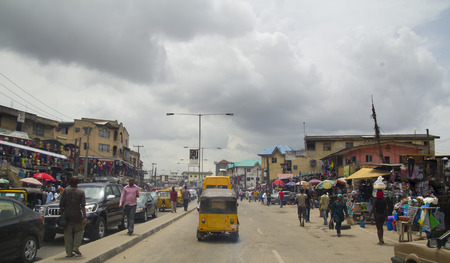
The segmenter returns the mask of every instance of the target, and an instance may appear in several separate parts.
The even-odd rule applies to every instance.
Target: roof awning
[[[35,148],[22,145],[14,143],[4,141],[0,141],[0,145],[1,144],[14,147],[23,149],[34,152],[41,153],[47,155],[53,156],[54,157],[63,159],[67,159],[67,157],[63,155],[47,151],[42,150]]]
[[[368,168],[361,168],[361,169],[349,176],[345,178],[346,180],[359,179],[364,179],[375,178],[380,176],[389,175],[390,173],[389,171],[385,171],[376,169]]]
[[[278,174],[278,179],[291,179],[293,178],[293,174]]]

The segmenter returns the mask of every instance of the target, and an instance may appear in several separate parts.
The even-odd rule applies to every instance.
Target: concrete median
[[[71,262],[75,261],[86,262],[103,262],[111,258],[129,248],[140,242],[146,238],[172,224],[194,210],[196,210],[195,202],[191,203],[187,212],[179,208],[177,213],[170,213],[162,217],[158,217],[141,224],[135,224],[133,236],[127,235],[127,229],[95,241],[82,245],[80,248],[82,255],[81,257],[75,257],[67,258],[64,250],[60,254],[38,261],[41,262]]]

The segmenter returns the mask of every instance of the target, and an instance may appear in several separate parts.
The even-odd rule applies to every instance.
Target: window
[[[41,136],[44,136],[44,126],[36,123],[34,123],[33,126],[33,134]]]
[[[116,197],[120,197],[121,196],[121,192],[119,188],[116,186],[112,186],[113,192]]]
[[[323,145],[323,151],[331,151],[331,142],[324,142]]]
[[[346,148],[352,148],[354,146],[353,142],[346,142],[345,147]]]
[[[351,159],[352,163],[356,163],[356,159],[357,161],[356,156],[352,156]]]
[[[84,150],[87,150],[87,143],[83,143]]]
[[[296,170],[298,170],[298,166],[297,165],[293,165],[293,169]]]
[[[61,134],[66,134],[67,136],[69,128],[65,127],[64,127],[62,128],[61,129]]]
[[[99,137],[104,138],[110,138],[110,132],[105,128],[101,128],[103,129],[99,130],[98,135]]]
[[[390,156],[384,156],[385,162],[385,163],[390,164]]]
[[[372,161],[372,155],[366,155],[366,163],[371,163]]]
[[[101,152],[109,152],[110,150],[110,146],[106,144],[98,144],[98,151]]]
[[[308,141],[307,144],[307,150],[315,151],[315,143],[313,140],[312,142]]]
[[[251,178],[249,177],[248,176],[247,181],[251,181]]]
[[[246,172],[251,172],[251,168],[246,168]]]
[[[272,157],[272,163],[277,163],[277,158],[276,157]]]
[[[109,195],[113,195],[113,190],[112,190],[111,186],[107,186],[106,189],[105,193],[105,197],[108,197]]]

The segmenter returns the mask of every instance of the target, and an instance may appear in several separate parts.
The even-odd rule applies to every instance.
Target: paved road
[[[266,207],[258,203],[239,202],[240,238],[239,242],[232,242],[228,237],[213,237],[198,243],[196,236],[196,229],[198,222],[198,213],[194,211],[168,227],[145,239],[136,245],[110,259],[106,262],[183,262],[187,261],[192,262],[278,262],[282,263],[295,262],[377,262],[390,262],[390,258],[393,254],[393,246],[397,241],[397,234],[392,232],[386,233],[385,238],[386,245],[381,246],[377,245],[377,240],[375,226],[370,225],[365,228],[354,226],[349,230],[343,230],[342,236],[338,237],[334,231],[323,225],[323,219],[319,217],[317,209],[312,210],[312,221],[303,228],[299,226],[295,206],[286,206],[282,208],[275,206]]]

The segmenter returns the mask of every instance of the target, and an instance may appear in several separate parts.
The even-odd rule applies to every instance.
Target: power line
[[[74,119],[64,114],[53,108],[44,102],[43,102],[25,90],[17,84],[2,73],[0,71],[0,75],[1,75],[6,79],[9,81],[14,85],[27,94],[39,102],[43,104],[54,111],[63,116],[69,119]]]
[[[0,83],[0,85],[4,87],[14,94],[15,95],[23,100],[30,105],[26,105],[15,100],[9,96],[2,92],[0,92],[2,94],[8,98],[21,105],[25,107],[29,107],[32,106],[36,109],[32,109],[42,115],[48,114],[46,115],[51,116],[55,118],[60,119],[62,119],[55,115],[53,115],[43,110],[29,102],[23,98],[21,97],[17,94],[4,85],[5,84]],[[45,114],[42,114],[43,113]]]

